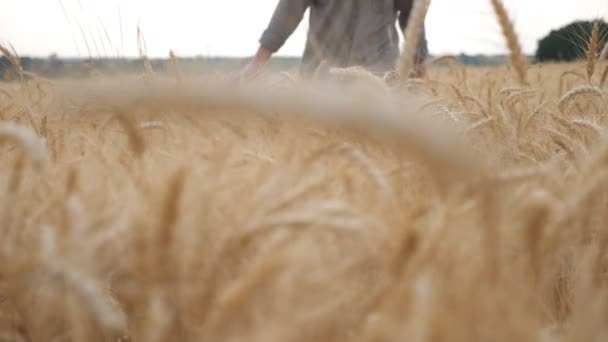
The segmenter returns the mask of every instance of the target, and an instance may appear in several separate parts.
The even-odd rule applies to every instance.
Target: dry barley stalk
[[[499,22],[510,51],[510,55],[511,63],[515,69],[519,80],[521,83],[527,85],[527,64],[526,59],[523,53],[513,24],[509,17],[505,7],[501,0],[491,0],[491,2]]]

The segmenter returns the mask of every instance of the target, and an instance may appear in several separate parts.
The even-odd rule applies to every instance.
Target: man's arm
[[[280,0],[271,19],[267,29],[265,30],[260,39],[260,44],[267,49],[274,53],[278,51],[289,37],[295,30],[301,21],[306,10],[311,5],[311,0]]]
[[[415,58],[415,62],[418,70],[417,69],[418,76],[422,76],[424,73],[424,62],[428,55],[428,46],[426,36],[425,28],[423,27],[419,43],[417,49]],[[396,8],[399,12],[399,18],[398,18],[400,29],[401,27],[402,32],[405,32],[413,5],[413,0],[395,0]]]
[[[301,21],[306,10],[311,4],[312,0],[280,0],[277,6],[269,24],[259,40],[260,46],[256,54],[250,63],[246,67],[243,72],[245,77],[249,77],[254,75],[263,67],[273,54],[280,49],[295,30]]]

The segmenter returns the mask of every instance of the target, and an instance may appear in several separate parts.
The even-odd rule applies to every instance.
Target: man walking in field
[[[399,55],[399,38],[395,23],[398,19],[400,29],[404,30],[407,24],[414,0],[280,0],[268,27],[260,38],[260,46],[254,57],[242,72],[244,77],[250,77],[258,73],[274,53],[278,51],[300,23],[306,10],[310,8],[309,31],[300,69],[303,74],[311,74],[324,61],[333,67],[361,66],[373,72],[380,74],[393,69]],[[426,38],[423,29],[416,59],[415,76],[422,77],[425,71],[423,62],[428,53]]]

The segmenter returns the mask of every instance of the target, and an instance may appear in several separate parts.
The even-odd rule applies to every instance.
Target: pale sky
[[[147,54],[153,57],[166,57],[172,48],[178,56],[249,56],[255,52],[259,37],[265,28],[279,0],[34,0],[3,0],[0,9],[0,43],[12,43],[20,55],[46,56],[56,52],[60,57],[89,56],[108,55],[137,56],[137,40],[136,29],[139,22],[147,44]],[[506,50],[488,0],[433,0],[426,23],[431,54],[484,53],[501,53]],[[577,19],[608,18],[608,0],[503,0],[514,19],[526,53],[534,53],[538,39],[553,29]],[[278,55],[300,56],[304,45],[307,23],[305,18],[298,29],[280,51]]]

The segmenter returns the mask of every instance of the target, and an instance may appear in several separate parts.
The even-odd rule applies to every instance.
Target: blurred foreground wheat
[[[330,70],[334,81],[299,80],[288,75],[270,75],[253,84],[235,85],[213,77],[196,80],[152,74],[144,79],[92,79],[84,81],[45,81],[35,77],[0,85],[0,341],[587,341],[608,339],[608,183],[607,96],[605,62],[590,52],[585,63],[528,66],[514,47],[511,67],[466,68],[447,56],[439,59],[426,80],[410,80],[392,87],[362,70]],[[496,0],[498,16],[506,16]]]

